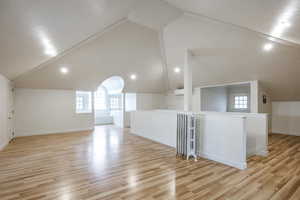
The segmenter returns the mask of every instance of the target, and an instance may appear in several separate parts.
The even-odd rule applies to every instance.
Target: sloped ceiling
[[[102,35],[84,44],[58,59],[42,67],[18,77],[14,82],[17,87],[33,88],[68,89],[94,90],[106,79],[112,76],[121,76],[125,81],[125,91],[130,92],[134,91],[139,92],[161,92],[165,91],[163,80],[163,70],[161,60],[161,56],[159,44],[158,35],[155,31],[128,21],[125,21]],[[67,67],[70,71],[68,75],[63,75],[59,72],[61,67]],[[130,75],[133,73],[137,74],[137,81],[130,80]]]
[[[147,26],[148,27],[159,31],[160,30],[165,26],[176,19],[176,18],[180,17],[183,13],[181,10],[171,5],[164,1],[158,0],[138,0],[131,11],[128,16],[128,19],[136,23]]]
[[[162,92],[168,89],[174,89],[183,85],[183,75],[173,73],[174,67],[183,67],[183,60],[184,52],[188,49],[193,53],[194,85],[199,86],[210,84],[258,79],[269,91],[274,100],[300,100],[298,76],[299,72],[300,38],[300,17],[299,10],[300,2],[296,0],[254,0],[250,1],[230,0],[225,1],[213,0],[102,0],[63,0],[41,1],[28,0],[24,1],[12,0],[8,1],[0,1],[0,73],[13,80],[18,87],[68,89],[94,89],[107,77],[113,75],[120,75],[125,79],[127,91],[146,92]],[[59,73],[59,67],[66,66],[70,69],[70,73],[65,76]],[[273,44],[274,48],[267,52],[262,50],[264,45],[269,43]],[[134,82],[127,79],[132,72],[138,74],[138,79]]]
[[[268,35],[298,44],[300,44],[300,0],[251,0],[247,1],[239,0],[227,0],[223,1],[217,0],[176,0],[165,0],[175,6],[186,11],[204,16],[224,22],[239,26]]]
[[[124,18],[126,18],[135,0],[56,0],[45,1],[27,0],[5,0],[0,2],[0,25],[1,29],[0,34],[0,73],[11,79],[13,79],[25,72],[34,68],[71,47],[81,41],[86,39],[96,33],[100,32],[109,26]]]
[[[264,45],[271,42],[266,38],[262,37],[250,31],[201,17],[189,15],[184,16],[167,26],[164,35],[166,53],[169,70],[171,73],[174,66],[184,66],[184,57],[186,49],[190,50],[192,54],[193,72],[193,85],[198,86],[213,84],[236,82],[252,80],[259,80],[265,88],[267,88],[271,95],[273,100],[300,100],[300,81],[299,77],[300,71],[300,64],[299,49],[293,46],[289,46],[281,43],[273,42],[274,48],[270,51],[263,51]],[[182,74],[169,73],[170,87],[175,88],[183,85],[183,79]]]

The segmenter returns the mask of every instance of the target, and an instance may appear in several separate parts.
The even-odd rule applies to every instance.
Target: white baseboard
[[[55,134],[64,133],[69,133],[85,131],[90,131],[94,130],[94,127],[89,127],[91,128],[75,129],[60,130],[48,131],[31,132],[31,133],[26,132],[20,133],[16,132],[16,136],[14,137],[24,137],[28,136],[45,135]]]
[[[219,156],[207,153],[200,153],[200,156],[207,159],[222,163],[223,164],[227,165],[243,170],[247,168],[247,163],[245,162],[238,162],[225,160],[223,159]]]
[[[256,155],[256,149],[254,148],[247,148],[247,157],[251,156]]]
[[[257,150],[256,155],[264,156],[264,157],[268,156],[268,152],[269,154],[268,150],[262,149],[264,150]]]
[[[268,156],[268,150],[262,149],[252,149],[254,148],[247,150],[247,157],[249,157],[255,155],[264,156],[264,157]]]
[[[278,131],[273,131],[272,129],[271,133],[274,134],[288,135],[293,136],[300,136],[300,132],[298,133],[290,133],[287,131],[288,132]]]

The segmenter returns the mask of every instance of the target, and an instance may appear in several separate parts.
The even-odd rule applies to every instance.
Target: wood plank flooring
[[[85,199],[90,200],[133,199],[146,200],[190,199],[219,200],[240,200],[244,199],[253,200],[267,199],[276,200],[300,200],[300,137],[280,135],[269,135],[269,156],[265,158],[256,156],[249,158],[247,170],[242,171],[211,161],[202,159],[197,162],[176,159],[174,149],[139,137],[117,128],[110,126],[96,127],[95,132],[86,132],[17,138],[8,145],[0,154],[0,200],[6,200],[10,199],[15,200],[23,199],[28,200],[43,199],[68,200]]]

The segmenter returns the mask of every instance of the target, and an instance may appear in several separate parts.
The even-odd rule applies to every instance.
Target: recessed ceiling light
[[[63,74],[67,74],[69,71],[69,69],[65,67],[61,67],[60,70],[61,73]]]
[[[263,48],[265,51],[269,51],[273,49],[273,44],[272,43],[269,43],[265,44]]]
[[[181,68],[177,67],[175,67],[174,70],[175,73],[180,73],[181,72]]]
[[[49,56],[54,57],[58,54],[57,53],[56,50],[50,48],[50,49],[45,50],[45,52],[44,53]]]
[[[130,75],[130,77],[132,80],[136,80],[137,76],[135,74],[131,74],[133,75]]]

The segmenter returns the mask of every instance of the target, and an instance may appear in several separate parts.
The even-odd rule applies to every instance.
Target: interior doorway
[[[102,83],[94,93],[94,107],[95,121],[95,125],[115,125],[119,127],[124,127],[124,96],[122,92],[124,88],[124,81],[122,77],[117,76],[113,76],[102,82]]]

